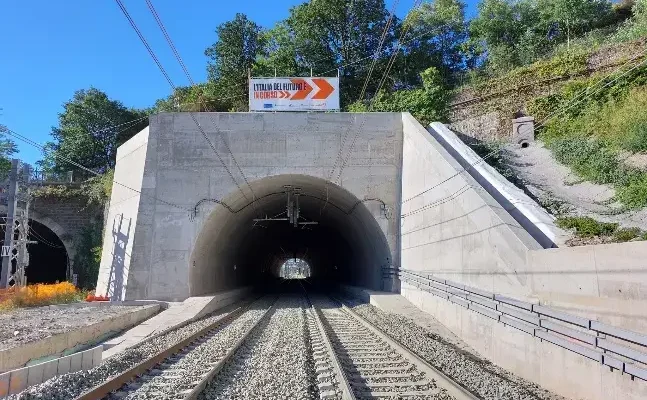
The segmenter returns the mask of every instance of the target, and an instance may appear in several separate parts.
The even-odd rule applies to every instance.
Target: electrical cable
[[[606,77],[589,86],[569,101],[570,105],[566,109],[572,108],[575,105],[582,101],[574,102],[581,94],[587,94],[583,98],[589,97],[595,94],[600,90],[606,87],[640,66],[647,63],[647,56],[645,59],[603,86],[589,93],[590,89],[596,86],[607,78],[616,73],[622,66],[608,74]],[[483,162],[493,156],[499,153],[499,150],[495,150],[464,168],[462,168],[454,174],[448,177],[436,184],[415,195],[408,198],[402,201],[402,204],[406,203],[428,192],[445,183],[464,172]],[[563,111],[558,110],[549,115],[549,118],[543,120],[541,124],[536,127],[538,128],[543,126],[551,119]],[[647,55],[647,49],[642,53]]]
[[[175,91],[176,87],[143,35],[132,18],[123,4],[121,0],[115,0],[120,8],[122,12],[129,22],[131,26],[135,31],[143,45],[144,45],[160,70],[173,90]],[[188,112],[193,121],[208,144],[216,155],[218,159],[233,181],[245,199],[248,200],[247,196],[242,189],[218,152],[215,146],[197,120],[193,112]]]
[[[0,126],[0,132],[7,134],[17,139],[33,146],[39,149],[44,153],[51,152],[46,147],[4,126]],[[142,196],[151,198],[164,204],[187,211],[191,211],[191,210],[173,203],[168,202],[151,195],[143,193],[140,191],[113,179],[113,183],[137,193]],[[100,176],[103,175],[89,168],[66,157],[57,154],[53,154],[56,158],[61,160],[96,176]]]
[[[151,0],[146,0],[148,7],[157,23],[172,51],[175,57],[181,66],[191,85],[195,87],[195,83],[192,78],[176,47],[173,42],[164,25]],[[232,152],[230,147],[219,128],[213,119],[212,114],[208,114],[208,116],[221,141],[231,156],[234,163],[246,184],[252,194],[252,201],[256,198],[254,191]]]
[[[334,181],[337,182],[341,177],[344,169],[351,157],[357,138],[368,118],[368,115],[366,115],[359,129],[355,133],[349,150],[347,156],[344,160]],[[367,111],[370,112],[374,106],[377,95],[383,83],[390,72],[393,64],[391,61],[383,75],[383,77],[378,87],[370,101]],[[397,56],[401,47],[401,41],[408,30],[408,26],[404,29],[400,37],[395,51],[392,56],[393,61]],[[411,10],[407,14],[406,21],[416,8],[420,6],[422,0],[416,0],[412,6]]]

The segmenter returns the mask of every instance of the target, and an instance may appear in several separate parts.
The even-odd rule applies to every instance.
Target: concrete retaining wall
[[[492,362],[522,377],[568,398],[598,400],[637,400],[647,398],[647,386],[644,381],[637,379],[632,381],[629,376],[617,371],[611,371],[609,367],[603,366],[597,361],[588,358],[557,345],[530,335],[523,331],[474,311],[423,291],[403,281],[401,293],[419,308],[432,315],[470,346]]]
[[[154,304],[145,306],[137,310],[124,314],[116,315],[91,325],[80,327],[74,330],[48,337],[44,339],[28,343],[0,351],[0,372],[7,371],[24,366],[31,360],[51,355],[55,355],[72,348],[78,345],[90,342],[110,332],[118,332],[133,326],[150,317],[158,312],[160,308],[160,304]]]
[[[0,374],[0,398],[3,398],[11,394],[15,394],[31,386],[39,384],[48,380],[56,376],[83,370],[88,370],[97,366],[102,362],[101,354],[102,346],[98,346],[91,349],[67,356]]]
[[[525,264],[526,254],[529,250],[538,250],[543,247],[511,216],[509,212],[480,185],[446,150],[433,136],[408,114],[403,114],[403,131],[404,135],[402,177],[401,266],[407,269],[432,269],[436,275],[486,290],[506,293],[524,286],[523,278],[514,273]]]
[[[429,126],[429,132],[465,170],[465,173],[471,176],[544,248],[550,248],[563,244],[571,236],[556,226],[554,222],[555,218],[549,214],[538,204],[520,189],[511,183],[479,156],[442,123],[434,122]]]

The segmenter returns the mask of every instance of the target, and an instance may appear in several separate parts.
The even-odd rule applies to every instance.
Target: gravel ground
[[[0,351],[26,343],[31,342],[93,324],[112,317],[141,309],[141,306],[122,306],[104,305],[98,306],[57,305],[33,308],[26,308],[0,313]]]
[[[226,312],[220,311],[216,313],[180,328],[154,338],[146,342],[134,346],[104,361],[97,367],[90,370],[76,372],[55,377],[44,383],[30,387],[19,394],[10,396],[10,400],[40,399],[45,400],[61,400],[73,398],[113,376],[133,366],[147,358],[180,341],[208,325],[225,316]]]
[[[148,400],[164,398],[175,398],[177,394],[187,390],[191,390],[195,387],[194,382],[200,381],[203,375],[209,372],[213,364],[221,360],[229,349],[235,346],[236,342],[248,332],[262,317],[275,299],[267,297],[255,303],[253,307],[233,321],[217,331],[206,340],[184,355],[177,357],[177,361],[167,360],[168,366],[161,365],[154,375],[147,376],[145,382],[138,380],[132,384],[136,389],[127,393],[119,393],[114,398],[130,400]]]
[[[446,341],[441,337],[419,326],[410,319],[394,314],[386,313],[371,305],[354,303],[352,307],[356,312],[408,347],[432,365],[485,400],[563,400],[564,398],[548,391],[509,372]]]
[[[549,150],[545,148],[541,142],[536,142],[524,149],[513,146],[506,147],[508,163],[525,182],[529,191],[539,198],[555,198],[565,203],[571,214],[589,216],[597,220],[605,222],[617,222],[626,227],[638,227],[647,230],[647,208],[623,212],[621,205],[612,201],[616,190],[610,185],[602,185],[582,180],[566,166],[556,161]],[[646,162],[642,158],[638,162]]]
[[[261,323],[217,376],[207,387],[200,397],[201,400],[222,399],[312,399],[316,398],[312,380],[311,363],[308,355],[310,351],[307,339],[308,335],[304,310],[306,303],[301,295],[284,295],[278,300],[275,310],[269,319]]]

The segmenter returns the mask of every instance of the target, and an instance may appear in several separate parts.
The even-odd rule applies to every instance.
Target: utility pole
[[[15,215],[17,204],[17,197],[18,181],[17,177],[18,173],[18,159],[13,159],[12,162],[8,183],[7,202],[7,216],[5,220],[5,231],[4,242],[2,248],[2,268],[0,274],[0,289],[8,288],[12,265],[12,258],[14,246],[14,237]]]

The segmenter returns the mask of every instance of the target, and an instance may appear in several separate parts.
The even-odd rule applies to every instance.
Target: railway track
[[[322,378],[336,376],[336,383],[326,382],[325,391],[320,393],[322,398],[355,399],[445,399],[473,400],[478,398],[437,370],[416,355],[346,307],[333,299],[317,296],[312,301],[315,313],[320,314],[322,335],[328,337],[322,342],[329,342],[327,359],[333,359],[327,372],[319,371]]]
[[[275,305],[276,298],[270,299],[266,297],[232,312],[225,317],[202,329],[189,337],[130,368],[78,396],[74,400],[121,399],[180,399],[189,400],[196,399],[207,384],[235,352],[240,345]]]
[[[233,311],[217,321],[170,347],[165,349],[76,397],[75,400],[213,399],[236,398],[251,398],[390,399],[447,399],[472,400],[477,398],[339,302],[326,296],[305,294],[305,298],[297,301],[293,296],[268,296]],[[294,355],[308,353],[307,357]]]

